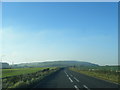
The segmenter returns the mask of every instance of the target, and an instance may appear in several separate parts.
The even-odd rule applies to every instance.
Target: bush
[[[27,83],[23,81],[20,81],[16,83],[12,86],[8,88],[19,88],[22,87],[20,88],[27,86]]]
[[[9,77],[3,78],[3,83],[2,81],[3,85],[3,89],[14,88],[22,88],[29,87],[29,88],[34,85],[34,84],[42,79],[46,76],[56,71],[58,69],[54,70],[51,70],[47,69],[43,71],[34,72],[34,73],[20,75]]]

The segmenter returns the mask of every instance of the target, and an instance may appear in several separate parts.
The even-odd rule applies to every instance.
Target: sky
[[[2,0],[2,2],[119,2],[119,0]]]
[[[90,62],[95,63],[101,65],[114,65],[118,64],[118,8],[118,3],[116,2],[60,2],[46,2],[48,3],[40,2],[3,2],[2,5],[2,38],[0,38],[2,42],[2,52],[1,54],[3,63],[4,62],[8,62],[9,64],[13,63],[16,64],[20,63],[41,62],[47,61],[68,60],[74,60]]]

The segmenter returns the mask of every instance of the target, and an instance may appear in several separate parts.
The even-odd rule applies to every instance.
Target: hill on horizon
[[[77,66],[100,66],[98,64],[90,63],[91,62],[77,61],[48,61],[46,62],[40,62],[26,63],[16,64],[12,65],[13,68],[17,68],[28,67],[64,67]]]

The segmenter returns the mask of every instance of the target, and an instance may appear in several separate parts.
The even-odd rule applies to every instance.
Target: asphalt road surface
[[[108,89],[107,88],[111,89],[111,88],[115,90],[116,88],[117,90],[119,86],[118,85],[118,84],[113,83],[106,81],[102,80],[92,77],[82,74],[69,70],[65,68],[64,70],[64,68],[51,75],[47,77],[35,86],[34,88],[64,88],[68,89],[66,88],[71,88],[75,90],[94,90],[96,88],[104,88]]]

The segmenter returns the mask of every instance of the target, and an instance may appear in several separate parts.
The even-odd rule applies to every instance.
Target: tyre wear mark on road
[[[82,86],[88,90],[91,90],[85,85]]]
[[[75,89],[78,90],[80,89],[75,85],[74,84]]]

